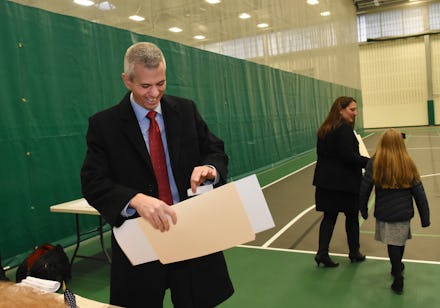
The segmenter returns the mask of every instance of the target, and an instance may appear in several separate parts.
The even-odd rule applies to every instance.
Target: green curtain
[[[225,141],[226,150],[230,158],[230,178],[236,178],[268,167],[314,148],[316,129],[325,117],[334,98],[341,95],[356,96],[361,106],[361,91],[186,46],[176,43],[130,32],[1,0],[0,5],[0,78],[1,90],[0,137],[1,158],[0,167],[1,200],[0,233],[0,253],[5,261],[15,265],[34,247],[45,242],[73,244],[75,231],[72,215],[50,213],[48,206],[81,198],[79,173],[85,152],[85,137],[88,116],[117,103],[126,91],[120,76],[123,69],[123,56],[127,47],[138,41],[152,41],[163,49],[167,62],[167,93],[193,99],[213,132]],[[96,224],[94,217],[81,217],[82,228],[93,228]],[[360,120],[356,125],[363,128]]]

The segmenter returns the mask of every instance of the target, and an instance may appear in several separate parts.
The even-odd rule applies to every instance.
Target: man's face
[[[132,91],[134,101],[141,106],[147,109],[152,110],[156,108],[164,94],[166,87],[166,81],[164,64],[162,63],[156,68],[147,68],[139,64],[134,65],[134,76],[132,80],[124,73],[122,75],[123,80],[127,88]]]

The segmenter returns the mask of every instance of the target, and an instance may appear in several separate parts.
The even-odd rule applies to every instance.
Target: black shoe
[[[399,277],[394,279],[393,284],[392,282],[391,289],[397,294],[402,294],[403,290],[403,277],[401,276]]]
[[[316,261],[318,268],[320,265],[321,262],[324,266],[325,267],[335,267],[339,266],[339,263],[333,261],[328,254],[317,254],[315,257],[315,263]]]
[[[353,263],[361,262],[365,261],[366,257],[366,256],[362,254],[358,251],[358,252],[352,254],[352,253],[349,254],[349,258],[352,264]]]
[[[403,272],[405,268],[405,267],[404,263],[401,263],[401,272]],[[395,276],[392,270],[391,270],[390,274],[394,277]]]

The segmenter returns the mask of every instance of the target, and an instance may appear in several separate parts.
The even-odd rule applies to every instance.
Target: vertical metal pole
[[[426,70],[427,94],[427,98],[428,120],[428,125],[435,125],[435,114],[434,109],[433,92],[432,69],[431,53],[430,34],[426,34],[424,37],[425,56]],[[425,31],[429,31],[429,13],[427,5],[424,9],[424,27]]]
[[[428,35],[424,35],[425,54],[426,64],[426,70],[427,90],[427,94],[428,98],[427,102],[428,114],[428,125],[435,125],[434,103],[433,98],[433,92],[432,73],[431,50],[430,40],[430,36]]]

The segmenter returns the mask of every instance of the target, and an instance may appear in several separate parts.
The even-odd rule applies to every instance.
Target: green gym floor
[[[440,307],[439,285],[440,269],[440,224],[438,200],[440,193],[440,127],[414,127],[400,129],[406,136],[407,146],[420,171],[430,205],[431,215],[431,226],[422,230],[420,220],[417,211],[411,225],[413,238],[407,242],[404,258],[405,268],[405,283],[403,295],[396,295],[390,289],[392,278],[385,245],[374,240],[374,218],[370,209],[370,218],[366,221],[361,220],[361,251],[368,256],[366,262],[351,264],[347,256],[348,251],[344,227],[345,216],[340,214],[330,246],[332,257],[341,264],[336,268],[318,268],[313,258],[317,247],[319,225],[322,214],[314,211],[314,188],[311,184],[316,156],[311,152],[258,175],[259,180],[276,226],[257,235],[255,241],[224,251],[236,292],[230,299],[218,307],[224,308],[261,307],[274,308],[283,307],[412,307]],[[88,298],[107,303],[109,294],[109,266],[107,262],[88,259],[76,258],[72,271],[72,279],[68,286],[73,292]],[[82,242],[79,254],[104,258],[97,237]],[[374,153],[381,130],[368,130],[363,139],[370,154]],[[173,307],[167,292],[164,308]],[[109,232],[104,235],[106,244],[109,248]],[[11,278],[15,277],[14,269],[6,273]],[[65,250],[70,256],[74,249],[69,247]]]

